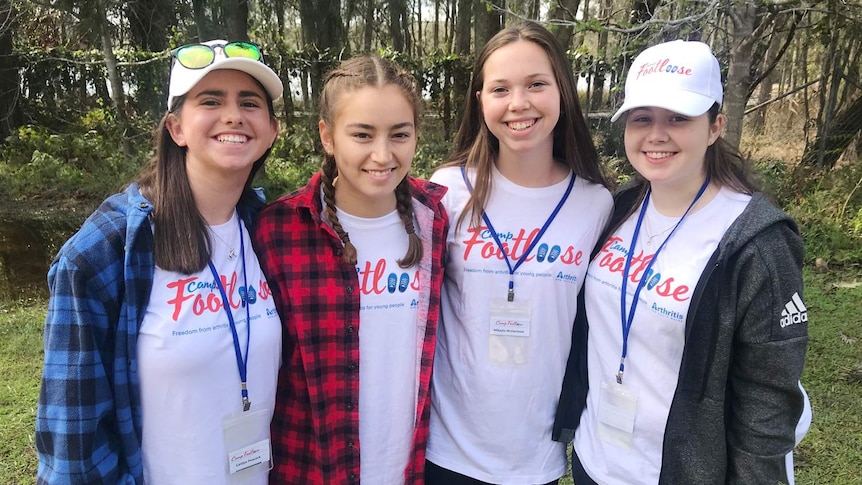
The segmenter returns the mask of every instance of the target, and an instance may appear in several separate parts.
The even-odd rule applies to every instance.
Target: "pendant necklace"
[[[235,249],[235,245],[236,235],[239,229],[239,225],[234,223],[232,233],[230,237],[230,243],[226,241],[211,227],[209,227],[210,232],[214,235],[223,243],[228,247],[228,259],[232,261],[237,258],[237,253]],[[233,221],[233,216],[229,222],[229,223]]]
[[[656,233],[652,233],[651,223],[650,216],[645,219],[644,231],[647,238],[646,245],[651,246],[653,240],[657,237],[666,233],[676,226],[677,222],[676,220],[670,225],[666,228]]]

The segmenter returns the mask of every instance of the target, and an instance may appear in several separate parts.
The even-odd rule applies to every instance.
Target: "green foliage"
[[[798,223],[806,248],[806,260],[821,258],[833,266],[860,268],[862,264],[862,189],[862,162],[850,163],[824,173],[810,173],[810,168],[799,166],[789,169],[784,163],[772,162],[761,165],[764,184],[776,197],[779,203]]]
[[[423,136],[414,156],[411,171],[411,175],[422,178],[428,178],[439,165],[446,160],[451,149],[451,143],[439,137],[429,136],[425,137]]]
[[[107,109],[99,108],[84,113],[72,130],[62,133],[53,132],[46,127],[30,125],[20,127],[17,132],[8,138],[5,145],[0,145],[0,180],[8,197],[18,199],[47,198],[70,198],[99,199],[116,190],[136,173],[141,163],[140,159],[127,161],[120,151],[121,135]]]
[[[288,134],[278,137],[265,166],[265,176],[256,181],[265,189],[267,200],[271,201],[283,194],[288,193],[304,185],[313,174],[319,170],[322,160],[322,150],[319,146],[319,140],[316,126],[313,131],[308,123],[302,123],[298,122],[291,126]]]

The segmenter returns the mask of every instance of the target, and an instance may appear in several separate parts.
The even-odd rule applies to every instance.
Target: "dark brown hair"
[[[329,126],[333,126],[336,113],[332,112],[340,95],[368,86],[381,88],[388,85],[394,85],[398,88],[413,107],[413,117],[414,125],[418,130],[421,104],[414,77],[392,61],[372,56],[359,56],[344,61],[336,68],[327,74],[320,98],[320,118]],[[338,220],[335,202],[335,188],[334,181],[338,175],[335,157],[325,152],[321,174],[326,216],[334,230],[344,244],[343,260],[354,266],[358,260],[355,246],[350,242],[349,235]],[[396,207],[408,235],[408,249],[404,257],[397,261],[402,268],[407,268],[417,265],[423,256],[422,241],[416,233],[413,220],[414,213],[410,183],[406,175],[395,188]]]
[[[470,225],[479,226],[491,189],[491,168],[499,153],[499,141],[490,131],[484,121],[480,102],[474,94],[482,90],[484,79],[484,66],[490,56],[500,48],[519,41],[532,42],[544,50],[550,62],[560,94],[560,116],[553,133],[553,158],[570,168],[575,175],[591,182],[608,186],[600,167],[598,155],[580,106],[571,63],[557,40],[547,29],[532,21],[524,21],[502,30],[490,39],[475,60],[472,72],[472,81],[465,96],[466,104],[452,154],[442,166],[462,166],[476,171],[476,178],[466,209],[459,218],[458,225],[462,223],[468,213],[472,213]]]
[[[184,274],[194,274],[205,268],[210,260],[212,244],[207,223],[198,210],[189,183],[185,160],[187,149],[176,144],[167,129],[166,122],[169,115],[180,116],[187,95],[183,95],[174,99],[172,110],[163,116],[155,132],[155,154],[138,175],[137,180],[142,192],[154,206],[150,217],[154,227],[154,261],[159,268]],[[270,153],[271,146],[252,166],[239,202],[241,204],[254,201],[257,197],[250,184]],[[265,96],[270,117],[275,118],[273,101],[266,90],[258,83]]]

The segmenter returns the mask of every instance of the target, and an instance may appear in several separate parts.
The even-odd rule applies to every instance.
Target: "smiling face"
[[[505,164],[531,161],[553,162],[553,131],[560,117],[560,94],[550,60],[542,48],[531,41],[517,41],[499,48],[488,57],[483,69],[483,88],[475,94],[479,99],[484,120],[489,130],[499,141],[499,154],[498,163]]]
[[[340,94],[333,109],[334,117],[329,125],[323,119],[319,123],[320,138],[326,153],[334,157],[338,175],[335,184],[335,198],[337,207],[353,215],[364,217],[379,217],[396,209],[395,189],[409,171],[417,143],[413,106],[398,86],[388,84],[380,88],[368,86]]]
[[[278,130],[277,121],[270,114],[266,95],[260,85],[248,74],[234,70],[223,69],[213,71],[200,80],[187,94],[179,112],[168,115],[167,128],[177,146],[186,147],[186,169],[191,181],[219,178],[235,178],[240,184],[244,184],[253,165],[272,145]]]
[[[724,124],[724,117],[720,113],[714,122],[710,121],[708,112],[698,116],[687,116],[660,108],[645,107],[631,110],[627,115],[625,126],[625,146],[628,159],[638,173],[649,181],[654,190],[668,189],[688,193],[696,192],[705,179],[704,159],[707,147],[713,144],[720,135]]]

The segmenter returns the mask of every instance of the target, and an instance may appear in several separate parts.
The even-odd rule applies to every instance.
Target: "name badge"
[[[489,307],[489,361],[494,364],[501,365],[526,365],[529,361],[529,350],[531,327],[531,307],[529,302],[510,302],[505,299],[491,299]]]
[[[598,436],[604,442],[628,449],[632,447],[635,418],[637,410],[638,390],[630,386],[607,381],[602,383],[598,411]]]
[[[265,409],[244,412],[238,415],[227,418],[223,421],[223,431],[227,456],[227,468],[231,483],[242,483],[257,474],[266,473],[272,469],[270,430],[270,413]]]

